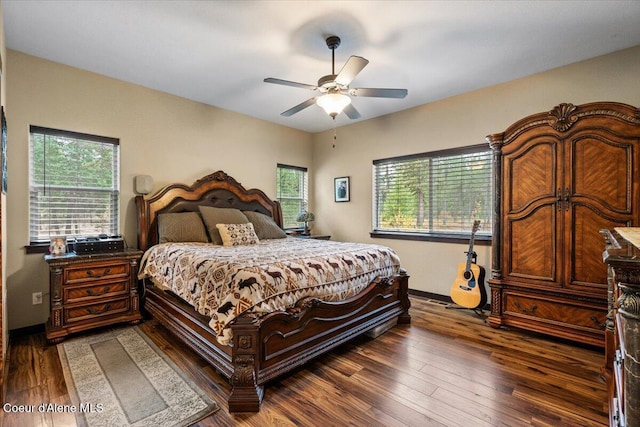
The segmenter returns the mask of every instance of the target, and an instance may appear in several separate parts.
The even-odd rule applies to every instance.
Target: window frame
[[[285,198],[289,200],[299,200],[300,206],[299,212],[303,209],[308,209],[309,199],[309,183],[308,185],[309,177],[308,168],[299,166],[277,163],[276,175],[278,181],[279,171],[281,169],[288,169],[303,172],[303,177],[302,192],[303,194],[301,198],[285,197],[281,197],[281,190],[276,180],[276,200],[279,202],[283,211],[283,229],[286,231],[301,231],[305,228],[299,225],[302,223],[297,222],[298,225],[294,227],[289,227],[285,226],[286,220],[282,206],[282,199]]]
[[[105,191],[110,193],[117,199],[112,203],[115,208],[115,217],[110,218],[114,224],[114,228],[110,234],[120,234],[120,224],[121,214],[120,210],[121,196],[121,186],[120,173],[121,169],[120,148],[120,140],[116,138],[51,128],[33,125],[29,125],[29,157],[28,172],[30,201],[29,202],[29,229],[32,229],[31,215],[32,207],[31,196],[33,185],[33,176],[34,160],[32,156],[33,146],[33,134],[40,134],[51,137],[60,137],[103,144],[110,144],[116,147],[116,157],[113,171],[114,189]],[[38,253],[48,253],[50,241],[32,240],[31,230],[28,237],[30,243],[24,246],[27,254]]]
[[[491,157],[489,161],[491,169],[491,174],[489,180],[489,188],[492,198],[487,207],[491,216],[493,209],[494,198],[493,191],[493,155],[492,151],[488,145],[482,144],[468,146],[406,155],[373,160],[372,165],[372,230],[369,237],[376,238],[381,238],[416,241],[430,241],[450,243],[468,243],[471,236],[471,230],[460,232],[432,231],[400,231],[381,229],[375,228],[378,205],[378,197],[376,185],[376,180],[377,176],[376,169],[377,165],[422,159],[426,159],[484,152],[487,152]],[[477,233],[474,238],[475,245],[490,245],[492,240],[492,231],[489,233]],[[490,219],[491,227],[493,224],[493,218]]]

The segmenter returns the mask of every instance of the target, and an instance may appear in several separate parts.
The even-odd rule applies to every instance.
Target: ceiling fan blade
[[[298,112],[314,104],[317,98],[318,97],[313,97],[293,107],[292,108],[281,113],[281,115],[285,117],[289,117]]]
[[[356,88],[348,90],[348,94],[352,96],[371,97],[392,98],[396,98],[400,99],[406,97],[408,93],[407,89],[398,89],[376,88]]]
[[[335,81],[338,85],[348,86],[351,82],[362,70],[369,62],[369,61],[364,58],[357,56],[351,56],[347,61],[341,70],[337,75]]]
[[[265,77],[264,82],[282,85],[295,87],[300,88],[312,90],[316,90],[317,86],[301,83],[285,80],[273,78],[266,78]]]
[[[353,104],[349,104],[344,108],[343,112],[351,119],[357,119],[361,117],[360,113],[356,110]]]

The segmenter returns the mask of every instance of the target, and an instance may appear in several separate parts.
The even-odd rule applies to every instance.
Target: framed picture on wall
[[[335,202],[350,202],[350,177],[339,177],[334,179],[334,198]]]
[[[2,191],[5,195],[7,192],[7,126],[5,114],[3,106],[1,109],[1,142],[0,140],[1,148],[1,159],[2,181]]]

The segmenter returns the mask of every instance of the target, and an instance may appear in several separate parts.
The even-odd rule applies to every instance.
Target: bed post
[[[233,351],[232,358],[233,372],[230,379],[231,380],[232,390],[228,400],[228,406],[229,412],[258,412],[264,395],[264,385],[257,385],[260,362],[262,357],[259,342],[258,326],[252,317],[238,317],[232,327],[233,335]]]
[[[137,239],[138,249],[145,251],[148,249],[148,234],[149,230],[148,215],[148,207],[145,203],[144,196],[139,195],[135,197],[135,201],[137,213]]]
[[[409,276],[405,269],[401,268],[397,276],[398,283],[399,287],[399,297],[401,305],[403,309],[403,313],[398,316],[398,324],[411,324],[411,317],[409,311],[411,305],[409,297],[408,288],[408,282]]]

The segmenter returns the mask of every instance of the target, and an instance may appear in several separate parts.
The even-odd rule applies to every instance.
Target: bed
[[[229,412],[258,412],[263,398],[265,384],[364,332],[374,336],[398,323],[410,323],[408,288],[408,276],[402,268],[382,264],[381,258],[386,257],[399,263],[391,249],[376,245],[361,245],[288,237],[280,239],[256,239],[256,244],[222,247],[203,242],[169,243],[160,241],[159,223],[166,232],[167,217],[192,217],[194,212],[204,217],[207,210],[232,208],[254,217],[266,217],[281,230],[282,212],[279,203],[270,199],[259,189],[247,189],[222,170],[197,180],[193,185],[175,184],[167,186],[153,196],[136,196],[138,247],[145,252],[141,266],[143,306],[146,313],[156,319],[228,379],[232,387],[228,402]],[[191,272],[183,277],[195,279],[186,284],[184,292],[164,285],[171,281],[188,282],[177,277],[176,268],[164,267],[160,262],[179,257],[193,256],[175,262]],[[206,275],[225,278],[221,281],[233,287],[231,301],[203,281]],[[217,225],[223,237],[236,236],[233,225]],[[315,250],[320,251],[313,260],[286,257]],[[238,267],[237,259],[248,251],[251,265]],[[339,280],[348,268],[357,273],[353,279]],[[248,308],[247,295],[260,294],[255,305]],[[330,297],[314,294],[321,288],[332,288]],[[202,309],[202,302],[214,300],[217,305]],[[290,293],[270,289],[277,285],[283,285]],[[362,261],[362,268],[351,264],[358,260]]]

